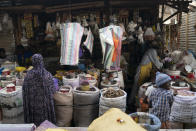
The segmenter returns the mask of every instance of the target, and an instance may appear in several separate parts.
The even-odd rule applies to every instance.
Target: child
[[[156,84],[157,88],[151,93],[149,100],[150,105],[152,108],[150,112],[152,114],[153,114],[159,118],[162,123],[161,128],[166,129],[170,128],[169,127],[168,123],[170,112],[171,106],[173,101],[173,97],[172,93],[169,89],[171,79],[168,75],[158,72],[156,74]]]

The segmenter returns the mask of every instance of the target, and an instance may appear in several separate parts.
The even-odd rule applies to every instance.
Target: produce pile
[[[112,98],[119,97],[124,95],[124,92],[121,90],[116,90],[112,88],[108,88],[107,91],[102,95],[107,98]]]
[[[79,87],[75,90],[82,91],[85,91],[81,89],[83,88]],[[96,91],[96,89],[94,88],[90,88],[89,91]]]

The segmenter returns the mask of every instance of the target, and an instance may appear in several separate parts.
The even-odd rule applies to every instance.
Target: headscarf
[[[26,123],[34,123],[37,125],[41,124],[44,120],[48,120],[54,123],[56,122],[54,107],[53,95],[55,91],[54,81],[53,80],[53,76],[44,68],[43,59],[42,55],[38,54],[36,54],[32,56],[32,61],[33,69],[27,72],[27,74],[24,81],[23,87],[23,91],[24,111],[24,118]]]

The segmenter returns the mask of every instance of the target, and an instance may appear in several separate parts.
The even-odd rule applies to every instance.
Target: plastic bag
[[[88,24],[86,19],[85,16],[82,20],[82,26],[84,27],[88,26]]]
[[[7,13],[5,14],[4,14],[2,22],[4,23],[2,24],[7,24],[8,23],[8,19],[9,17]]]
[[[142,19],[143,18],[139,17],[138,22],[141,23],[142,23]]]
[[[144,38],[147,40],[154,40],[155,36],[155,34],[152,29],[151,27],[148,27],[145,33],[144,34]]]
[[[10,30],[14,29],[13,28],[13,24],[12,19],[9,19],[7,22],[8,26],[6,27]]]
[[[157,32],[161,32],[160,24],[158,22],[157,25]]]
[[[47,22],[46,26],[46,30],[45,33],[48,34],[53,32],[52,27],[50,22]]]
[[[128,32],[134,32],[135,31],[135,27],[138,25],[136,24],[132,21],[128,24]]]
[[[139,27],[138,34],[138,41],[141,45],[142,44],[144,43],[143,36],[143,31],[141,27]]]
[[[80,23],[81,23],[81,20],[79,16],[77,16],[76,19],[77,22]]]

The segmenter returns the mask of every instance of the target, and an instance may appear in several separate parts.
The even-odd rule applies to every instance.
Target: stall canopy
[[[80,11],[85,9],[93,11],[94,10],[99,9],[103,9],[106,11],[104,12],[109,12],[109,9],[120,8],[126,8],[153,9],[157,9],[157,13],[160,5],[161,6],[162,14],[160,18],[160,22],[163,23],[168,20],[172,18],[174,16],[183,12],[188,13],[189,9],[189,4],[193,1],[191,0],[0,0],[0,11],[10,12],[10,13],[14,14],[28,12],[38,12],[51,13],[67,11]],[[168,6],[175,9],[177,11],[172,14],[166,18],[162,17],[164,16],[164,11],[166,10],[165,6]]]
[[[46,11],[61,11],[69,9],[67,8],[72,8],[72,10],[80,9],[82,8],[103,7],[107,6],[118,7],[131,7],[129,8],[135,7],[139,7],[139,6],[143,7],[156,5],[160,5],[164,4],[183,12],[188,12],[188,6],[191,1],[192,3],[192,0],[0,0],[0,10],[7,10],[11,11],[20,10],[27,10]]]

